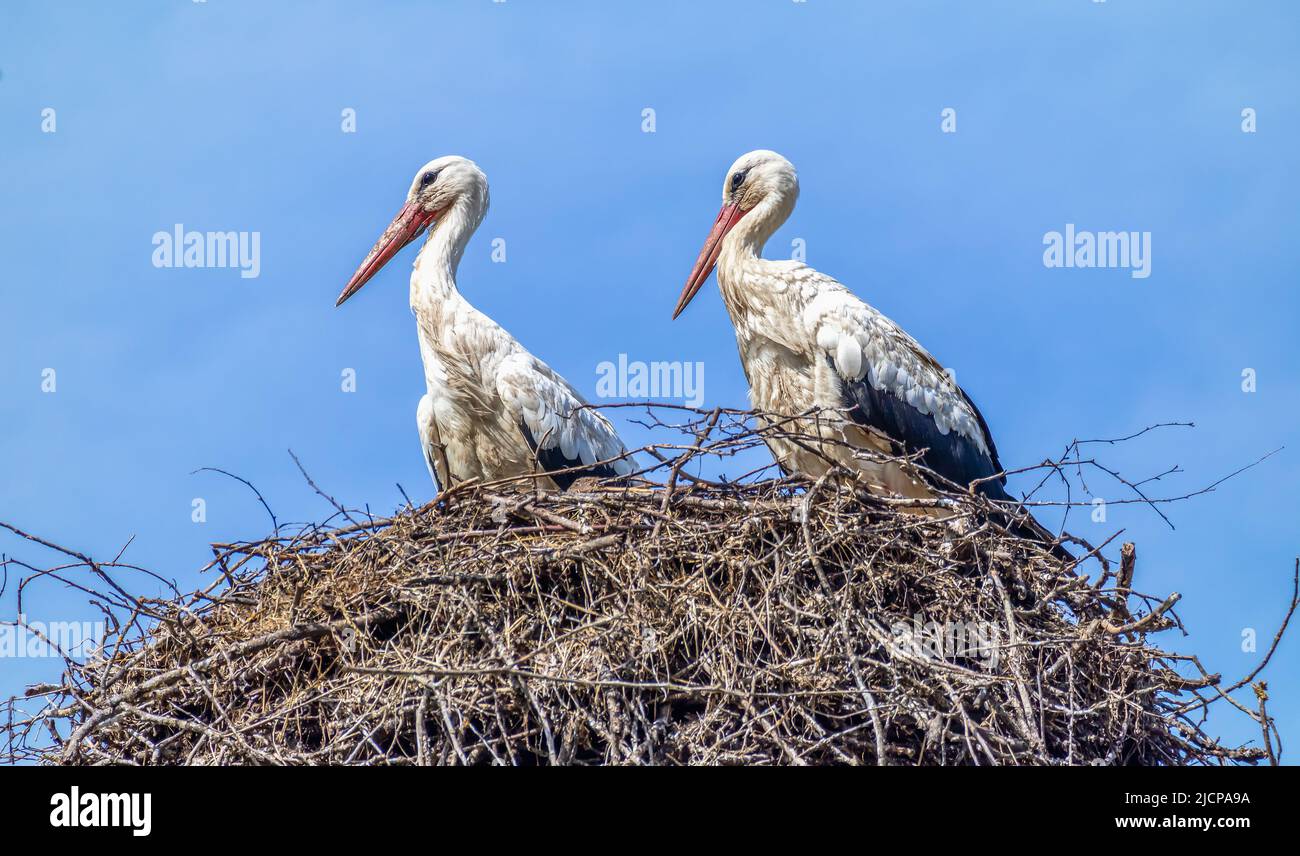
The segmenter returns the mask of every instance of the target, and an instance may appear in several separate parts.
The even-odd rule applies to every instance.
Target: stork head
[[[473,161],[459,156],[445,156],[426,163],[415,175],[407,194],[405,203],[382,234],[338,298],[336,305],[340,305],[355,293],[404,247],[412,242],[454,207],[463,207],[470,222],[476,226],[486,212],[488,204],[488,188],[486,176]]]
[[[685,285],[673,314],[674,319],[680,315],[712,272],[722,251],[723,239],[744,218],[762,220],[754,226],[770,234],[789,214],[798,195],[799,188],[796,170],[786,158],[771,150],[755,150],[741,156],[729,169],[723,182],[722,207]]]

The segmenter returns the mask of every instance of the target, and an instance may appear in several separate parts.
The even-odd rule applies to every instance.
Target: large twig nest
[[[831,478],[797,489],[785,482],[602,489],[542,495],[459,489],[443,502],[376,521],[358,515],[340,528],[312,527],[257,543],[221,546],[212,571],[222,576],[204,593],[160,601],[138,601],[103,657],[71,666],[62,685],[37,689],[51,700],[44,712],[9,731],[17,756],[64,763],[205,764],[461,764],[1176,764],[1258,760],[1265,750],[1221,748],[1198,728],[1202,709],[1216,696],[1214,675],[1189,681],[1174,670],[1183,659],[1155,649],[1146,637],[1175,623],[1170,604],[1128,593],[1133,566],[1089,577],[989,521],[984,500],[957,494],[935,500],[927,517]]]

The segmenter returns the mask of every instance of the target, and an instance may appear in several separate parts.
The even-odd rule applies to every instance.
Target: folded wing
[[[497,377],[498,389],[541,468],[548,472],[559,487],[565,489],[580,477],[613,477],[630,475],[636,466],[630,456],[620,458],[627,450],[611,424],[602,414],[588,406],[576,389],[544,363],[528,354],[520,353],[506,358]],[[584,468],[573,472],[558,472],[576,467]]]
[[[943,367],[918,343],[892,321],[870,307],[828,277],[806,308],[804,318],[825,360],[830,364],[841,384],[842,402],[856,422],[881,432],[912,452],[926,450],[920,460],[925,466],[961,486],[1002,471],[996,449],[982,415]],[[982,489],[995,498],[1005,498],[1004,478],[983,484]]]

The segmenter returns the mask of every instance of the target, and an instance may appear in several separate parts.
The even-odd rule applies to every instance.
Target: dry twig
[[[494,484],[458,485],[438,502],[380,519],[349,511],[322,491],[345,526],[284,527],[261,542],[218,545],[212,565],[222,575],[203,591],[157,600],[134,598],[108,574],[115,567],[9,528],[74,559],[108,590],[97,598],[114,619],[102,656],[84,662],[69,658],[62,681],[32,689],[41,707],[27,714],[10,702],[6,730],[8,760],[82,764],[598,764],[1178,764],[1277,761],[1260,683],[1258,713],[1237,704],[1263,728],[1265,747],[1223,748],[1202,731],[1187,696],[1219,680],[1183,678],[1174,667],[1191,659],[1164,653],[1146,639],[1174,623],[1166,614],[1177,598],[1149,598],[1134,591],[1134,549],[1126,543],[1116,590],[1107,591],[1036,543],[1012,536],[992,522],[989,502],[960,488],[926,501],[871,497],[845,472],[806,485],[793,479],[716,483],[686,472],[700,456],[729,456],[762,442],[740,412],[716,410],[684,416],[685,443],[650,449],[666,486],[646,480],[557,494]],[[1129,615],[1129,596],[1146,604],[1146,614]]]

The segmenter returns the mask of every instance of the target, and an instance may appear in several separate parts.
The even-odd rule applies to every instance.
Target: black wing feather
[[[932,417],[921,412],[887,390],[876,390],[865,378],[860,381],[844,381],[843,397],[854,421],[882,432],[911,452],[926,449],[920,459],[925,466],[957,484],[966,485],[975,480],[986,478],[1002,471],[996,449],[983,416],[965,393],[960,392],[977,418],[988,453],[983,452],[973,441],[953,430],[941,435]],[[1052,554],[1068,563],[1076,558],[1057,541],[1056,536],[1027,514],[1020,521],[1007,518],[1003,521],[1015,535],[1051,545]],[[977,489],[991,499],[1002,502],[1016,502],[1005,490],[1004,477],[980,483]]]
[[[920,459],[925,466],[957,484],[966,485],[975,480],[989,477],[1002,470],[982,416],[972,404],[989,450],[985,452],[972,440],[953,430],[943,435],[931,415],[923,413],[888,390],[874,388],[865,377],[861,381],[843,381],[843,400],[853,420],[862,425],[876,429],[900,444],[908,453],[926,449]],[[981,484],[980,490],[994,498],[1005,497],[1004,478]]]
[[[568,458],[563,453],[558,443],[550,449],[541,449],[526,423],[520,420],[519,427],[525,439],[542,469],[551,474],[553,480],[561,490],[566,490],[577,480],[584,477],[607,478],[617,477],[618,473],[608,464],[595,465],[571,472],[558,473],[558,471],[582,466],[582,461]]]

